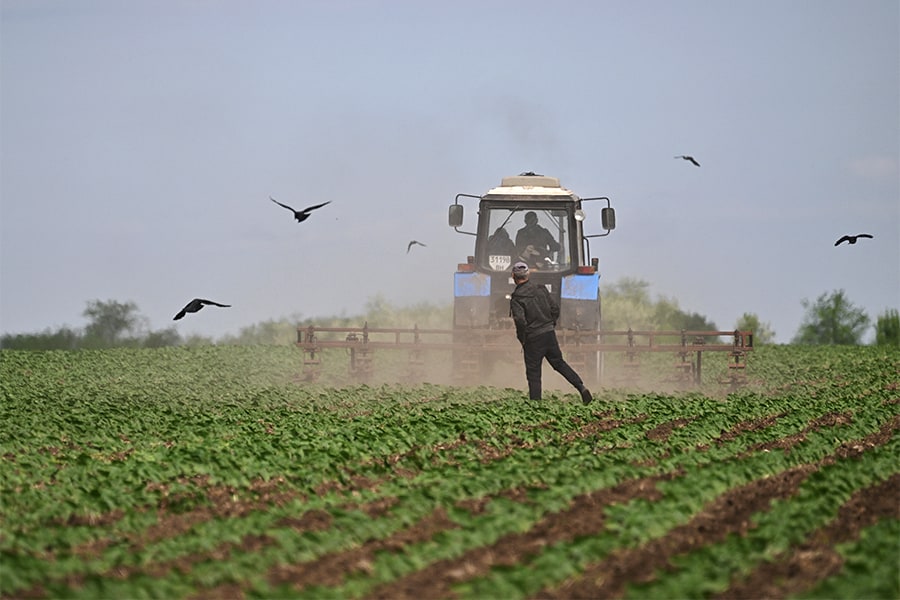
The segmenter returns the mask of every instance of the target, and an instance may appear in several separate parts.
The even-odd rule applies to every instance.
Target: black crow
[[[412,246],[417,244],[421,246],[426,247],[426,245],[422,243],[415,240],[413,240],[409,242],[407,249],[408,254]]]
[[[699,168],[700,164],[691,156],[685,155],[680,155],[678,156],[673,157],[676,158],[680,158],[684,160],[688,161],[692,163]]]
[[[834,246],[837,246],[843,242],[849,242],[849,244],[855,244],[858,238],[872,238],[875,236],[865,233],[854,235],[855,236],[845,235],[835,242]]]
[[[309,207],[301,211],[297,211],[290,207],[277,201],[270,196],[270,200],[282,207],[289,210],[293,212],[295,218],[298,222],[302,222],[307,219],[310,215],[311,211],[315,210],[324,206],[330,203],[331,201]]]
[[[188,313],[195,313],[202,309],[206,305],[212,305],[222,307],[229,307],[232,305],[227,305],[204,299],[196,298],[192,300],[174,316],[173,320],[178,320],[184,317]]]

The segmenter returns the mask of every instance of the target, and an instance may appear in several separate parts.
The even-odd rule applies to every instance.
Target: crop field
[[[712,384],[684,391],[595,389],[595,403],[585,407],[570,388],[550,389],[540,403],[526,400],[524,379],[515,387],[300,382],[300,351],[290,347],[208,346],[134,350],[34,352],[0,351],[0,598],[782,598],[900,598],[900,350],[875,347],[763,346],[748,358],[749,385],[731,393]]]

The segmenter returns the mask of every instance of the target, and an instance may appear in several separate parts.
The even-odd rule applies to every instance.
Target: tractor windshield
[[[518,206],[514,209],[502,208],[487,208],[488,238],[482,257],[482,267],[494,271],[509,271],[514,262],[525,261],[532,269],[539,270],[563,271],[571,268],[570,238],[568,225],[569,213],[564,209],[545,209]]]

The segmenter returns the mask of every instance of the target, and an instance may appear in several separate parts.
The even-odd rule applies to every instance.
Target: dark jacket
[[[544,286],[536,284],[528,280],[517,285],[511,296],[510,303],[510,313],[514,320],[516,327],[516,334],[519,341],[524,344],[527,340],[544,333],[554,330],[560,311],[558,303]]]

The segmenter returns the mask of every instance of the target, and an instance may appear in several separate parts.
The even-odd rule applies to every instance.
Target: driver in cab
[[[516,247],[519,253],[519,257],[530,265],[538,267],[542,265],[546,259],[550,259],[551,253],[559,251],[560,245],[548,230],[538,224],[537,214],[533,211],[528,211],[524,216],[525,226],[518,230],[516,237]]]

